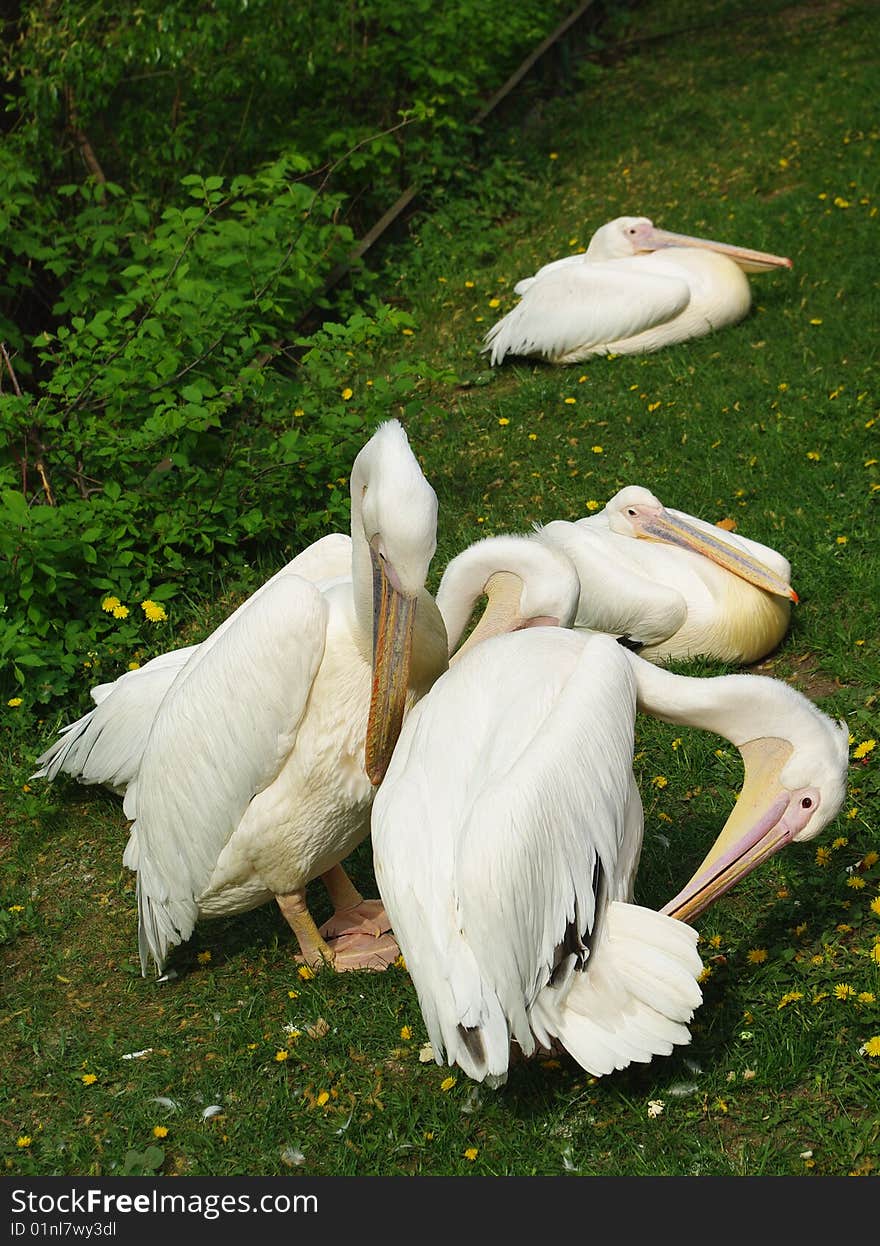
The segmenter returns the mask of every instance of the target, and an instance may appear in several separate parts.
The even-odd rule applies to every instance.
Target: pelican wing
[[[570,356],[582,358],[591,353],[601,353],[608,345],[637,335],[680,314],[690,301],[690,289],[684,280],[646,270],[636,257],[600,263],[586,262],[552,265],[525,290],[519,304],[488,331],[483,351],[491,351],[491,365],[500,364],[506,355],[536,355],[552,361],[564,361]]]
[[[607,529],[591,530],[588,520],[579,522],[554,521],[537,530],[536,539],[564,552],[574,566],[582,585],[575,627],[601,632],[617,637],[626,637],[643,645],[659,644],[680,629],[687,619],[687,602],[678,590],[642,573],[625,558],[624,548],[613,547]],[[626,546],[624,538],[616,545]]]
[[[97,706],[90,712],[63,728],[57,740],[37,758],[38,769],[31,777],[52,780],[61,772],[71,775],[84,784],[101,784],[122,795],[136,774],[156,712],[168,688],[198,646],[186,646],[158,656],[136,670],[127,672],[112,682],[96,686],[90,693]]]
[[[142,968],[152,957],[161,968],[169,947],[190,937],[198,911],[197,898],[206,887],[221,851],[238,825],[251,799],[275,779],[292,748],[324,650],[328,606],[318,588],[299,576],[282,572],[246,603],[194,657],[176,679],[160,705],[137,776],[126,794],[126,806],[136,808],[136,818],[124,860],[138,872],[139,934]]]
[[[410,713],[374,805],[372,828],[377,882],[416,988],[434,1049],[478,1078],[504,1075],[511,1033],[527,1053],[534,1049],[528,1014],[533,1001],[555,972],[570,972],[581,940],[588,940],[596,918],[596,892],[624,899],[636,855],[624,842],[630,804],[635,688],[623,650],[605,637],[583,638],[567,632],[540,628],[488,640],[463,657]]]
[[[158,656],[136,670],[127,672],[114,681],[94,687],[90,692],[96,708],[63,728],[58,739],[37,758],[38,770],[30,777],[52,779],[63,772],[85,784],[100,784],[123,796],[136,776],[159,705],[184,665],[199,651],[215,643],[244,607],[257,598],[281,576],[295,573],[314,583],[325,582],[351,573],[351,538],[336,532],[319,539],[299,554],[262,586],[200,645],[185,646]],[[127,816],[135,816],[133,797],[128,803]]]

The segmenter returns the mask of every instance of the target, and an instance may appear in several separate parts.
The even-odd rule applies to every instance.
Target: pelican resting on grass
[[[751,305],[751,292],[746,273],[793,267],[788,258],[655,228],[649,218],[625,216],[610,221],[595,232],[585,253],[568,256],[545,265],[533,276],[519,281],[514,288],[521,301],[486,333],[482,353],[489,352],[491,365],[500,365],[507,356],[537,356],[558,365],[578,362],[596,355],[645,353],[709,333],[744,319]]]
[[[386,967],[399,953],[377,902],[362,901],[339,864],[369,832],[369,807],[388,761],[407,705],[426,691],[447,664],[445,628],[424,583],[436,542],[437,503],[397,420],[383,424],[356,457],[351,474],[351,540],[348,577],[315,582],[285,568],[191,654],[158,705],[143,755],[125,791],[124,812],[134,820],[123,861],[137,873],[140,958],[144,973],[152,960],[161,973],[170,947],[189,938],[198,918],[240,913],[274,898],[297,937],[304,960],[341,969]],[[319,933],[305,903],[306,884],[319,876],[326,885],[336,912]]]
[[[844,800],[848,732],[788,685],[765,677],[739,674],[700,680],[674,675],[630,653],[612,639],[551,626],[466,642],[428,694],[408,715],[370,815],[375,877],[414,984],[437,1062],[458,1065],[469,1077],[494,1086],[506,1081],[512,1040],[526,1056],[559,1044],[594,1076],[650,1059],[689,1041],[688,1023],[701,1000],[696,932],[678,918],[690,920],[747,871],[789,841],[813,838],[834,818]],[[631,903],[643,832],[642,806],[632,769],[636,709],[716,733],[736,744],[746,765],[743,790],[727,824],[693,880],[662,914]]]
[[[790,585],[790,562],[771,548],[676,510],[666,509],[654,495],[640,486],[629,486],[616,493],[601,511],[575,522],[553,521],[538,529],[536,539],[564,553],[573,564],[583,586],[575,626],[624,638],[638,648],[640,655],[654,662],[700,655],[732,663],[752,663],[765,656],[779,644],[788,628],[791,602],[799,599]]]

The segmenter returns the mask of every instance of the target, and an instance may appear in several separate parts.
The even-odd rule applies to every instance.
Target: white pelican
[[[52,780],[61,772],[87,785],[99,784],[122,796],[136,775],[160,703],[181,669],[201,646],[192,644],[164,653],[107,683],[94,686],[89,693],[96,707],[61,730],[58,739],[36,759],[39,768],[30,778]],[[254,593],[202,643],[212,646],[246,607],[282,576],[296,574],[316,584],[351,574],[351,538],[343,533],[333,533],[319,539],[289,562]]]
[[[587,1071],[599,1076],[689,1042],[688,1022],[701,1000],[696,932],[682,922],[631,903],[642,838],[642,806],[632,771],[635,708],[721,734],[739,748],[747,770],[743,792],[714,850],[669,912],[690,917],[751,867],[790,839],[811,839],[837,814],[843,800],[848,753],[846,727],[827,718],[807,698],[779,681],[746,674],[697,679],[673,675],[629,653],[609,637],[544,627],[468,645],[407,717],[371,816],[375,875],[386,910],[414,983],[437,1062],[458,1065],[470,1078],[498,1086],[506,1077],[512,1039],[526,1056],[559,1042]]]
[[[198,918],[242,912],[275,897],[308,963],[328,962],[338,969],[383,967],[398,954],[392,938],[381,939],[382,905],[362,901],[338,864],[369,832],[369,807],[393,746],[407,702],[423,694],[446,665],[446,630],[423,583],[435,548],[437,504],[397,420],[382,425],[355,459],[351,474],[350,578],[313,583],[296,572],[281,571],[191,655],[159,703],[143,755],[125,792],[125,815],[135,818],[123,861],[137,872],[140,956],[144,973],[152,960],[161,973],[170,947],[189,938]],[[331,949],[316,927],[304,900],[307,882],[321,876],[337,911],[324,933],[339,936]]]
[[[545,265],[532,277],[521,280],[514,288],[522,300],[486,333],[483,353],[490,352],[491,365],[500,364],[507,355],[536,356],[553,363],[570,364],[596,355],[642,353],[701,336],[743,319],[751,305],[751,291],[745,273],[793,267],[789,258],[657,229],[647,217],[617,217],[595,232],[585,253],[569,256]]]
[[[653,494],[639,486],[629,486],[616,493],[601,511],[575,522],[553,521],[538,529],[535,538],[568,555],[583,585],[575,627],[611,634],[634,642],[641,656],[653,661],[701,655],[733,663],[752,663],[765,656],[779,644],[788,628],[791,602],[799,600],[790,583],[789,560],[771,548],[677,510],[665,508]]]

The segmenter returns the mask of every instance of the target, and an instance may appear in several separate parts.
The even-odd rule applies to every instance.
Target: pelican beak
[[[715,535],[697,528],[662,508],[658,511],[647,508],[632,519],[632,525],[638,537],[673,544],[706,557],[740,578],[769,593],[798,601],[798,595],[785,580],[752,555]]]
[[[745,876],[797,837],[812,817],[819,805],[819,791],[809,788],[790,793],[780,782],[780,775],[793,750],[790,742],[775,738],[766,738],[749,742],[739,748],[746,766],[743,790],[721,833],[700,866],[686,885],[660,912],[689,923]]]
[[[413,630],[417,598],[408,596],[401,591],[393,566],[370,544],[373,573],[373,651],[371,699],[366,738],[365,767],[371,783],[376,786],[382,781],[401,730],[408,690]]]
[[[677,247],[707,249],[727,256],[746,272],[762,272],[780,268],[791,269],[793,261],[789,258],[693,236],[658,229],[646,226],[639,226],[640,233],[637,240],[642,251],[653,251],[670,247]]]

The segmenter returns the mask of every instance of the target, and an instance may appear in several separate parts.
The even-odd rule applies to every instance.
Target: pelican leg
[[[299,944],[301,953],[297,958],[314,968],[327,964],[334,967],[334,954],[322,937],[312,917],[305,900],[305,888],[283,895],[276,894],[275,898],[283,915],[293,931]]]
[[[318,929],[319,936],[328,941],[337,970],[362,968],[385,969],[399,957],[399,948],[391,932],[384,906],[380,900],[365,900],[354,886],[342,866],[338,864],[320,876],[334,908],[334,915]]]

